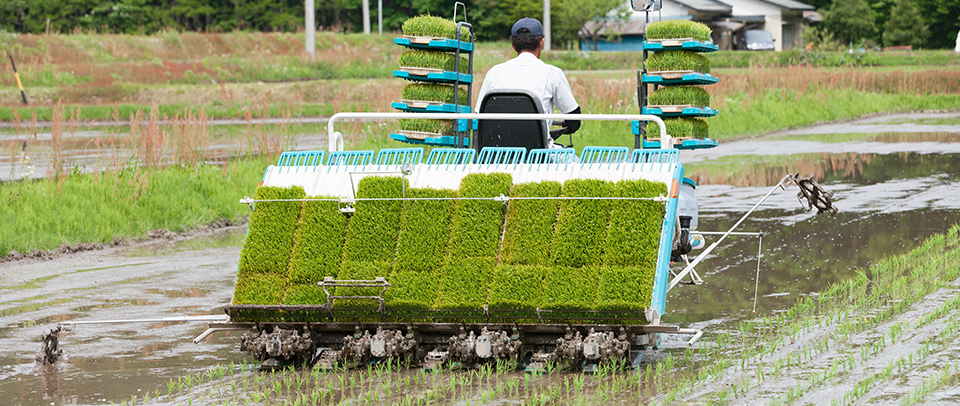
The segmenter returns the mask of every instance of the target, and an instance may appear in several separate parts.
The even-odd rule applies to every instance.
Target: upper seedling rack
[[[405,22],[403,27],[405,36],[394,40],[395,44],[417,52],[404,54],[411,56],[408,60],[452,57],[453,63],[452,70],[432,67],[412,66],[402,63],[400,68],[393,72],[393,76],[417,83],[428,83],[452,88],[452,99],[440,100],[405,99],[391,104],[393,108],[406,112],[451,113],[469,113],[472,105],[471,99],[473,80],[473,57],[475,34],[473,26],[464,21],[454,23],[456,16],[456,7],[453,21],[431,16],[419,16]],[[476,122],[468,120],[453,120],[452,132],[441,132],[411,131],[402,124],[400,130],[389,135],[392,139],[407,143],[435,146],[469,147],[471,130],[476,129]],[[460,97],[460,85],[467,85],[466,98]],[[463,70],[461,55],[467,55],[467,67]]]
[[[644,66],[638,76],[638,101],[642,114],[656,115],[664,118],[668,133],[674,136],[675,147],[679,149],[697,149],[714,148],[718,143],[689,129],[695,128],[706,132],[706,123],[701,122],[701,118],[715,116],[720,112],[703,103],[683,100],[683,94],[692,92],[675,92],[680,97],[674,97],[670,104],[651,104],[647,85],[653,85],[655,93],[662,90],[669,91],[681,89],[665,90],[669,87],[677,87],[715,84],[719,80],[709,72],[709,61],[698,54],[717,51],[719,47],[709,42],[711,30],[702,24],[684,20],[670,20],[647,24],[643,46]],[[637,138],[636,148],[660,148],[659,139],[647,139],[646,123],[633,122],[632,130]]]

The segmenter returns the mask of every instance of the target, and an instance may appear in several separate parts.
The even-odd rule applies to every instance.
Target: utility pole
[[[551,50],[551,18],[550,14],[551,6],[550,0],[543,0],[543,17],[544,39],[544,47],[543,49],[548,51]]]
[[[364,33],[369,35],[371,33],[370,20],[370,7],[369,0],[362,0],[362,17],[363,21]]]
[[[378,31],[379,35],[383,36],[383,20],[382,15],[383,13],[382,0],[378,0]]]
[[[315,4],[314,0],[305,0],[305,51],[315,58]]]

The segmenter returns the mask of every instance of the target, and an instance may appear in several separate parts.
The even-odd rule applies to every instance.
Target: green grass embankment
[[[239,198],[252,193],[263,172],[264,162],[259,159],[243,159],[221,167],[199,166],[194,168],[128,169],[123,171],[64,176],[60,185],[53,179],[0,182],[0,218],[4,219],[0,232],[0,256],[6,256],[13,250],[23,253],[39,250],[52,250],[63,244],[94,243],[108,243],[120,238],[141,238],[154,229],[185,231],[220,220],[235,221],[251,213],[248,207],[237,203]]]

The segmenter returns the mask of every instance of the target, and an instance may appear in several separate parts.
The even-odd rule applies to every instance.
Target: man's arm
[[[562,71],[557,69],[558,77],[556,81],[557,83],[554,96],[554,103],[560,111],[566,114],[581,114],[581,109],[574,97],[570,85]],[[569,129],[564,133],[573,134],[580,128],[581,124],[580,120],[564,120],[564,124]]]

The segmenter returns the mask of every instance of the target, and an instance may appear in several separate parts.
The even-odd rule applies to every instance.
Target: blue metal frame
[[[651,305],[651,309],[656,310],[659,315],[663,315],[665,310],[667,287],[669,283],[669,269],[672,250],[673,240],[677,219],[679,188],[684,176],[684,169],[682,164],[678,163],[672,178],[671,185],[668,186],[668,193],[672,193],[673,183],[676,182],[677,188],[677,197],[669,197],[666,205],[665,216],[661,233],[659,251],[652,295]]]
[[[413,148],[401,148],[381,149],[376,156],[375,165],[377,165],[377,170],[382,170],[381,166],[385,166],[388,168],[392,166],[398,166],[407,164],[416,165],[422,163],[424,151],[422,147],[417,147]]]
[[[619,168],[621,164],[625,162],[630,153],[630,149],[626,147],[606,147],[588,146],[583,148],[580,155],[580,162],[582,166],[587,166],[591,167],[596,164],[607,164],[607,168],[615,167]]]
[[[568,169],[569,165],[577,162],[577,158],[574,149],[570,148],[548,148],[546,149],[533,149],[529,151],[525,162],[528,166],[528,170],[539,170],[544,169],[549,170],[551,169],[558,170],[562,164],[564,170]]]
[[[512,165],[516,166],[524,162],[527,154],[526,148],[520,147],[483,147],[477,159],[477,164],[482,165],[499,167],[501,165],[505,166]]]
[[[427,166],[432,169],[434,167],[446,166],[444,169],[456,169],[474,163],[476,156],[476,150],[469,148],[436,148],[431,151],[427,159]]]
[[[373,158],[373,150],[360,150],[358,151],[336,151],[329,154],[327,162],[327,167],[338,171],[349,166],[366,165],[370,163]]]

